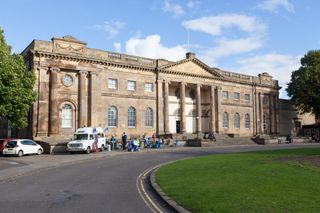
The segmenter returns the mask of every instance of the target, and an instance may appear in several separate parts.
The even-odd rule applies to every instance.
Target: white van
[[[72,140],[67,145],[67,151],[71,153],[77,152],[80,151],[84,151],[88,154],[93,150],[94,146],[95,138],[97,138],[98,142],[98,148],[102,151],[104,150],[106,142],[106,139],[102,128],[98,127],[84,127],[86,128],[81,128],[77,129]]]

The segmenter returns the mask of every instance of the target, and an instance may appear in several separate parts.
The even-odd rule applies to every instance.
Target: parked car
[[[39,155],[43,153],[43,148],[38,144],[32,140],[28,139],[10,139],[3,150],[3,155],[16,155],[20,157],[24,155],[31,154],[37,154]]]
[[[4,149],[8,141],[9,140],[11,139],[5,138],[4,139],[0,139],[0,154],[4,153],[3,152],[3,148]]]

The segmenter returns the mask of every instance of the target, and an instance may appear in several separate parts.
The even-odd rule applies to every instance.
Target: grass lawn
[[[306,149],[297,149],[255,152],[246,153],[213,155],[178,161],[160,168],[156,175],[156,179],[163,191],[185,208],[193,212],[309,212],[320,212],[320,148]]]

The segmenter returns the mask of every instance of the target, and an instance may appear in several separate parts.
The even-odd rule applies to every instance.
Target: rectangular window
[[[229,98],[228,93],[228,91],[222,91],[222,95],[224,100],[227,100]]]
[[[240,100],[240,93],[236,92],[234,92],[234,99],[238,101]]]
[[[108,88],[111,89],[117,89],[117,79],[108,79]]]
[[[246,103],[250,103],[250,94],[245,94],[245,101]]]
[[[127,87],[129,91],[135,91],[136,89],[136,81],[128,81]]]
[[[148,92],[153,92],[153,84],[151,83],[145,83],[145,91]]]

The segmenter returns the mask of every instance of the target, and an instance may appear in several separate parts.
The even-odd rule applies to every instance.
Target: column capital
[[[88,75],[88,71],[83,70],[79,70],[79,75]]]
[[[60,72],[60,68],[58,67],[50,67],[50,71],[53,72]]]
[[[183,81],[182,82],[181,80],[180,85],[187,86],[188,83]]]

